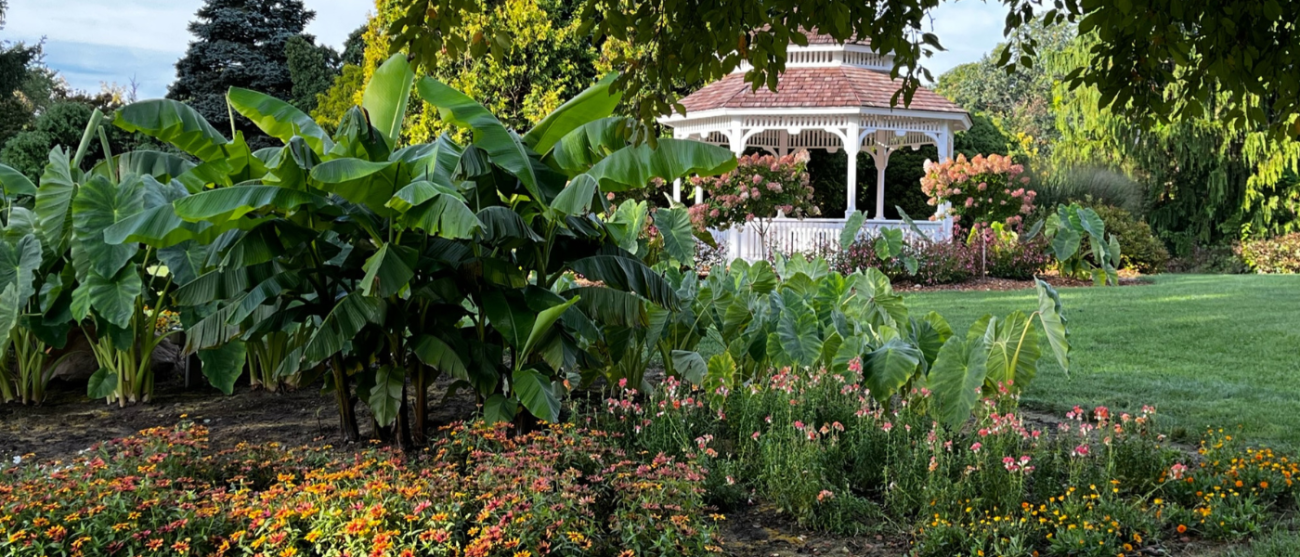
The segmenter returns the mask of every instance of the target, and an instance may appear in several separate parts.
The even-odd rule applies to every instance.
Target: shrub
[[[960,283],[975,277],[979,271],[979,253],[960,241],[918,241],[903,244],[901,256],[893,258],[881,258],[876,249],[874,238],[857,239],[847,250],[838,251],[833,255],[832,266],[840,273],[845,274],[876,267],[891,280],[931,286]],[[916,273],[909,273],[903,260],[907,257],[913,257],[917,263]]]
[[[1300,233],[1292,233],[1286,235],[1265,239],[1251,240],[1242,243],[1240,249],[1240,257],[1253,272],[1264,274],[1291,274],[1300,273]]]
[[[744,155],[738,159],[736,169],[716,177],[693,177],[690,184],[704,188],[704,203],[693,205],[690,210],[691,220],[697,229],[729,229],[732,225],[774,218],[780,212],[788,217],[816,216],[820,211],[812,204],[813,191],[809,184],[809,176],[806,170],[807,153],[801,153],[779,157],[768,155]]]
[[[1028,280],[1043,272],[1051,263],[1047,242],[1041,235],[1027,241],[1022,241],[1020,234],[1006,228],[1000,223],[994,223],[991,227],[979,225],[968,235],[967,244],[973,252],[978,266],[984,274],[990,277],[1018,280]]]
[[[1023,187],[1030,179],[1023,175],[1023,166],[1012,163],[1010,157],[994,154],[987,157],[978,155],[968,160],[963,154],[954,159],[937,163],[930,162],[925,165],[926,175],[921,181],[922,191],[930,197],[930,205],[937,206],[943,203],[951,203],[950,214],[965,224],[1002,222],[1009,225],[1019,224],[1024,216],[1032,212],[1036,193]]]
[[[1157,273],[1163,270],[1169,261],[1170,255],[1163,242],[1156,237],[1147,223],[1138,219],[1129,211],[1122,208],[1106,205],[1092,205],[1094,209],[1104,222],[1106,231],[1116,236],[1121,246],[1121,269],[1130,268],[1145,274]]]
[[[1251,272],[1249,268],[1242,258],[1240,244],[1227,245],[1193,246],[1187,255],[1171,259],[1167,265],[1167,271],[1181,273],[1208,274],[1241,274]]]

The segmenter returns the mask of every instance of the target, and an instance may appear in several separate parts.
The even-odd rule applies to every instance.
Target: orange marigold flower
[[[1187,531],[1187,527],[1185,525],[1181,524],[1177,526],[1177,532],[1181,534],[1186,532]]]

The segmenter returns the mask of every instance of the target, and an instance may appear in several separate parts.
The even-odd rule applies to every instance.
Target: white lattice
[[[800,219],[778,218],[769,223],[767,235],[767,250],[763,246],[763,240],[754,225],[741,225],[725,231],[711,230],[716,242],[728,249],[728,259],[742,258],[748,261],[763,259],[775,251],[786,254],[815,252],[822,249],[834,249],[838,246],[840,233],[846,223],[846,219]],[[858,239],[879,236],[881,229],[890,228],[903,230],[905,241],[914,242],[922,239],[901,220],[868,220],[859,232]],[[950,238],[950,230],[943,221],[916,221],[915,225],[929,240],[940,241]]]

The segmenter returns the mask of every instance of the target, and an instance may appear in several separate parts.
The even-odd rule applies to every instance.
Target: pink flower
[[[1075,448],[1071,453],[1075,456],[1085,457],[1088,456],[1090,449],[1087,444],[1081,444]]]
[[[760,432],[756,431],[751,435],[752,440],[753,440],[757,441],[760,436]]]
[[[758,174],[754,174],[751,179],[752,183],[756,185],[761,183],[763,180],[762,176]]]
[[[1171,466],[1170,473],[1170,478],[1174,480],[1181,480],[1184,476],[1188,468],[1180,463],[1177,463]]]
[[[819,503],[827,500],[834,499],[834,493],[828,490],[823,490],[818,493],[817,499]]]
[[[795,428],[800,430],[804,429],[804,425],[802,421],[795,421],[793,425],[794,425]]]
[[[977,442],[973,444],[972,444],[970,448],[971,451],[977,453],[981,450],[982,446],[982,444],[978,442]]]
[[[892,423],[887,421],[882,425],[881,429],[886,432],[888,433],[893,427]]]

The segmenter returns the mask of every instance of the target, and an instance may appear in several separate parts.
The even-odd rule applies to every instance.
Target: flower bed
[[[327,447],[286,450],[278,446],[244,447],[218,454],[205,453],[206,429],[184,423],[175,429],[154,429],[103,445],[66,467],[11,466],[0,471],[0,553],[7,555],[237,555],[466,556],[597,555],[627,557],[664,551],[682,555],[710,555],[718,552],[714,520],[702,502],[704,470],[690,460],[625,454],[606,433],[562,425],[524,435],[507,436],[504,427],[455,425],[424,453],[410,457],[387,449],[370,449],[355,454],[337,453]]]
[[[1060,424],[1033,423],[1020,414],[1014,397],[1003,394],[984,399],[974,420],[958,428],[943,427],[929,417],[930,393],[922,387],[887,407],[876,403],[856,374],[800,373],[783,370],[736,391],[707,393],[670,381],[648,397],[627,388],[607,401],[604,412],[591,419],[602,427],[623,432],[630,449],[695,456],[716,472],[708,479],[712,500],[724,508],[750,499],[768,501],[810,527],[855,534],[886,524],[904,525],[917,556],[988,555],[1135,556],[1177,539],[1239,540],[1256,533],[1283,510],[1294,505],[1299,464],[1268,449],[1251,449],[1219,430],[1208,432],[1196,455],[1172,445],[1154,429],[1155,409],[1146,407],[1133,414],[1075,408]]]

